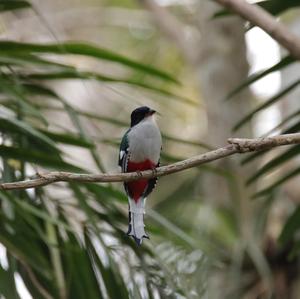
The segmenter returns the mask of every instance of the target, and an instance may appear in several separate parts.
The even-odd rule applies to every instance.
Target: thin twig
[[[37,174],[37,178],[22,181],[0,184],[0,189],[5,190],[24,189],[35,188],[51,184],[57,182],[79,182],[83,183],[96,182],[100,183],[109,182],[120,182],[137,180],[142,178],[147,179],[166,175],[182,171],[191,168],[238,153],[244,153],[264,150],[279,146],[294,144],[300,144],[300,133],[293,134],[280,135],[272,137],[252,139],[248,139],[232,138],[228,139],[229,145],[193,157],[170,165],[160,167],[154,170],[149,170],[141,172],[106,174],[83,174],[64,172],[52,172],[41,174]]]
[[[250,4],[244,0],[215,0],[216,2],[234,12],[254,25],[259,27],[262,29],[272,37],[280,44],[289,51],[291,55],[300,61],[300,38],[289,30],[286,26],[279,22],[269,13],[256,4]]]

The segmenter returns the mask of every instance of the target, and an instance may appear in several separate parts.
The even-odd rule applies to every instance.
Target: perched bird
[[[119,166],[121,166],[123,172],[133,172],[154,169],[159,166],[159,162],[162,143],[161,134],[154,117],[156,111],[149,108],[149,107],[144,106],[136,109],[131,113],[131,125],[123,137],[121,142],[119,156]],[[137,244],[141,245],[143,238],[149,238],[144,229],[144,219],[146,198],[153,190],[156,184],[157,178],[150,179],[141,179],[134,181],[124,183],[124,187],[128,197],[129,205],[129,226],[127,234],[133,237]]]

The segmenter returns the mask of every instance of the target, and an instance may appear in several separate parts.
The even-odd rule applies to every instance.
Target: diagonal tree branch
[[[270,14],[265,10],[255,4],[250,4],[244,0],[214,0],[218,3],[224,7],[234,12],[254,25],[258,26],[262,29],[272,37],[280,44],[289,51],[289,53],[297,59],[300,60],[300,38],[289,30],[286,26],[279,22]]]
[[[206,153],[198,155],[188,159],[169,165],[160,167],[155,170],[149,170],[141,172],[106,174],[83,174],[64,172],[51,172],[43,174],[37,174],[37,178],[29,180],[0,184],[0,189],[5,190],[24,189],[35,188],[51,184],[57,182],[80,182],[84,183],[93,182],[97,182],[101,183],[106,182],[120,182],[137,180],[142,178],[149,179],[155,177],[163,176],[185,170],[191,168],[238,153],[244,153],[264,150],[279,146],[294,144],[300,144],[300,133],[293,134],[288,134],[271,137],[252,139],[246,139],[232,138],[228,139],[228,145]]]

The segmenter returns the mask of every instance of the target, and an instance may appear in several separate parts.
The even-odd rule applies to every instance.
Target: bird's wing
[[[158,178],[159,177],[154,177],[156,178],[153,178],[148,181],[148,185],[144,193],[144,197],[146,197],[153,191],[156,186],[156,185]],[[156,166],[156,168],[160,166],[160,162],[159,160]],[[162,147],[161,145],[161,149],[162,151]]]
[[[149,179],[147,188],[146,188],[144,192],[143,197],[147,197],[154,189],[156,185],[158,179],[156,176],[155,178]],[[158,162],[156,166],[157,167],[159,167],[160,166],[160,162]]]
[[[126,172],[127,171],[123,168],[125,167],[124,162],[127,158],[128,151],[129,145],[128,138],[128,134],[130,130],[131,129],[127,130],[122,139],[120,146],[119,154],[119,158],[118,165],[122,168],[122,172]]]

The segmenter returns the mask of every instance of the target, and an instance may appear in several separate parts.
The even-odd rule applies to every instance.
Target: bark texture
[[[265,138],[251,139],[231,138],[227,140],[229,145],[175,163],[165,166],[159,167],[154,170],[148,170],[139,172],[135,172],[111,174],[86,174],[66,172],[51,172],[43,174],[37,174],[37,178],[30,179],[30,180],[0,184],[0,189],[5,190],[36,188],[58,182],[79,182],[83,183],[96,182],[102,183],[109,182],[124,182],[138,180],[142,178],[147,179],[163,176],[178,172],[195,167],[199,166],[203,164],[239,153],[244,153],[265,150],[275,147],[294,144],[300,144],[300,133],[296,133],[294,134],[288,134]]]

